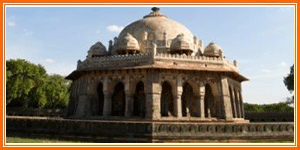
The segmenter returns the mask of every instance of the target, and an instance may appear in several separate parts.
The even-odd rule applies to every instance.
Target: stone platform
[[[258,123],[235,123],[213,122],[209,123],[197,122],[173,122],[171,121],[165,122],[134,120],[80,120],[56,118],[36,117],[28,117],[6,116],[6,132],[13,132],[41,134],[49,134],[58,136],[79,137],[87,137],[96,140],[96,142],[113,142],[124,143],[128,142],[135,143],[171,142],[192,142],[196,143],[201,142],[220,142],[261,140],[265,141],[280,140],[287,140],[291,141],[294,140],[294,122]]]

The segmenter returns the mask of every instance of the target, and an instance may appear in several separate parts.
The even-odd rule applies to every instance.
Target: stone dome
[[[131,34],[127,33],[126,36],[123,37],[118,40],[117,50],[119,54],[131,53],[135,53],[137,52],[138,54],[140,49],[138,41],[134,38]]]
[[[194,52],[193,51],[192,45],[188,40],[184,34],[180,34],[173,40],[172,41],[170,47],[170,53],[180,53],[178,54],[186,53],[184,54],[189,55]]]
[[[135,37],[140,44],[143,44],[143,41],[147,40],[150,41],[158,41],[163,40],[170,41],[177,37],[180,34],[184,34],[185,38],[192,43],[193,39],[193,35],[190,31],[190,30],[180,23],[177,22],[167,18],[167,16],[163,15],[160,13],[159,8],[155,7],[151,9],[154,11],[147,15],[142,19],[134,22],[125,27],[121,32],[118,37],[118,39],[122,39],[123,38],[129,33],[134,37]]]
[[[218,45],[213,42],[209,43],[208,45],[204,50],[204,55],[207,56],[217,57],[221,56],[222,50],[222,48],[218,46]]]
[[[88,57],[98,57],[107,55],[108,53],[105,46],[100,42],[95,43],[93,46],[91,46],[88,52]]]

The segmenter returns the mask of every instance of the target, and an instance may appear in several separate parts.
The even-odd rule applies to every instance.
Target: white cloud
[[[44,60],[42,61],[44,62],[49,63],[53,63],[56,62],[52,59],[46,59]]]
[[[12,27],[16,27],[16,23],[12,21],[8,21],[7,23],[7,27],[14,28]]]
[[[261,71],[266,73],[270,73],[271,71],[267,69],[262,69]]]
[[[114,32],[121,32],[122,31],[124,27],[123,26],[111,25],[107,27],[108,30]]]
[[[286,67],[287,65],[287,63],[283,61],[282,61],[277,65],[280,67]]]

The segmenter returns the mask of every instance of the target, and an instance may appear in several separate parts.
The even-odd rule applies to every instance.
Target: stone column
[[[103,112],[103,116],[109,116],[111,115],[112,99],[112,93],[110,91],[110,87],[108,87],[113,85],[110,85],[110,82],[108,78],[106,77],[104,82],[103,85],[104,102]]]
[[[221,77],[221,81],[219,82],[221,82],[222,90],[222,95],[224,104],[223,104],[225,115],[225,119],[228,120],[232,120],[233,118],[232,110],[231,105],[229,90],[228,86],[229,88],[227,77],[222,75]]]
[[[87,95],[80,95],[79,97],[78,104],[76,112],[76,117],[84,117],[86,114],[87,98]]]
[[[243,118],[240,116],[242,116],[241,111],[240,102],[241,104],[240,100],[239,95],[237,91],[235,91],[236,95],[237,105],[237,115],[238,113],[237,117],[239,118]]]
[[[111,114],[112,100],[112,94],[110,93],[104,93],[104,103],[103,112],[103,116],[110,116]]]
[[[233,110],[234,112],[232,113],[236,115],[233,115],[233,118],[238,118],[238,114],[236,100],[236,95],[234,89],[235,88],[230,87],[232,92],[232,96],[233,108],[234,106]]]
[[[84,76],[79,79],[81,84],[80,88],[78,92],[79,94],[78,98],[78,102],[76,110],[76,117],[85,117],[89,115],[89,108],[90,98],[88,92],[90,79],[88,76]]]
[[[149,119],[155,119],[153,120],[160,119],[161,117],[161,100],[160,102],[161,94],[161,85],[158,83],[154,83],[151,81],[147,81],[146,86],[147,84],[146,93],[146,118]]]
[[[126,94],[125,99],[125,117],[131,117],[133,114],[133,94],[132,94],[129,92],[125,92],[125,96]]]
[[[124,88],[125,92],[125,117],[131,117],[133,113],[133,100],[134,102],[133,96],[133,92],[132,92],[133,90],[131,89],[135,89],[133,87],[132,81],[131,83],[130,76],[128,75],[126,76],[125,77],[125,88],[124,86],[125,90]]]
[[[200,82],[200,116],[201,118],[205,118],[205,104],[204,100],[205,96],[205,87],[204,82]]]
[[[239,95],[240,104],[241,110],[241,118],[244,118],[244,105],[242,95],[241,88],[238,93]]]
[[[177,79],[177,85],[176,89],[177,87],[176,92],[177,92],[175,96],[173,96],[174,98],[174,103],[175,107],[174,108],[175,112],[175,116],[180,117],[182,117],[182,98],[181,100],[182,96],[183,88],[182,83],[183,85],[182,81],[182,77],[180,75]]]

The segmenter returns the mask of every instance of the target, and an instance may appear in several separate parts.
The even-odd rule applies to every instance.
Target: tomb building
[[[243,100],[241,82],[249,80],[239,72],[237,65],[237,61],[230,62],[226,60],[223,54],[223,49],[215,43],[211,41],[205,48],[203,41],[194,36],[190,30],[183,25],[169,18],[161,13],[159,8],[153,7],[151,13],[125,27],[118,36],[109,42],[109,46],[107,49],[100,41],[89,48],[87,58],[82,61],[78,61],[76,70],[66,77],[66,79],[72,80],[69,105],[67,111],[67,118],[115,119],[132,119],[157,121],[189,121],[210,122],[214,121],[227,122],[248,122],[244,118]]]

